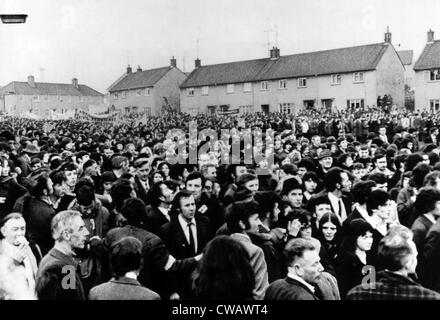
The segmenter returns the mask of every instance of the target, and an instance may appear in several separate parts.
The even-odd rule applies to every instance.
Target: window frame
[[[235,89],[235,88],[234,84],[227,84],[226,87],[226,93],[229,94],[230,94],[234,93]]]
[[[269,82],[267,81],[261,81],[260,84],[260,91],[269,91]]]
[[[332,74],[331,77],[331,85],[341,85],[342,81],[342,75],[340,74]]]
[[[357,72],[353,73],[353,82],[356,83],[363,83],[365,82],[364,77],[364,72]],[[360,79],[361,77],[363,79]],[[356,76],[358,75],[358,77]],[[360,78],[358,79],[356,78]]]
[[[243,85],[243,92],[252,92],[252,83],[250,82],[245,82]],[[246,90],[247,88],[248,85],[248,90]]]
[[[298,78],[297,85],[298,88],[307,88],[307,81],[308,83],[307,79],[308,81],[307,77],[300,77],[302,78]],[[304,80],[304,84],[302,83]]]
[[[278,89],[281,90],[287,90],[287,79],[280,79],[278,82]]]
[[[186,93],[188,97],[194,97],[195,93],[195,91],[194,87],[189,87],[191,88],[186,88]]]

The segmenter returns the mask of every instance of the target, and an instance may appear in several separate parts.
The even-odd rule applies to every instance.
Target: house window
[[[307,78],[299,78],[298,81],[298,87],[303,88],[303,87],[307,87]]]
[[[49,99],[48,95],[45,95],[44,98],[45,101],[48,101]]]
[[[240,106],[239,109],[240,109],[240,113],[244,114],[249,113],[253,113],[253,105],[243,105],[245,106]]]
[[[209,93],[209,86],[203,86],[202,89],[202,95],[208,95]]]
[[[282,113],[291,114],[294,108],[294,104],[292,103],[283,103],[279,104],[279,111]]]
[[[147,116],[151,116],[151,107],[145,107],[145,113]]]
[[[114,99],[117,100],[118,100],[118,95],[119,97],[118,93],[114,93]]]
[[[234,93],[234,84],[228,84],[226,87],[226,92],[229,93]]]
[[[127,93],[126,91],[122,91],[122,99],[126,99]]]
[[[138,89],[136,92],[137,96],[141,96],[142,94],[142,90]]]
[[[279,80],[279,88],[280,90],[287,89],[287,80],[283,79],[284,80]]]
[[[364,82],[364,76],[363,72],[358,72],[354,73],[354,82]]]
[[[145,91],[145,96],[150,96],[150,88],[146,88]]]
[[[83,102],[83,97],[81,96],[79,96],[79,102]]]
[[[434,100],[430,100],[430,109],[433,113],[435,110],[435,112],[439,111],[440,107],[440,99],[432,99]]]
[[[248,82],[249,83],[244,83],[243,92],[251,92],[252,90],[252,84]]]
[[[435,70],[430,70],[430,80],[432,81],[436,81],[440,80],[440,69],[433,69]]]
[[[360,108],[362,107],[363,109],[364,105],[364,99],[350,99],[352,100],[347,100],[347,107],[354,109]]]
[[[268,82],[266,81],[262,81],[260,84],[260,90],[262,91],[266,91],[270,90],[268,88]]]
[[[187,88],[187,96],[191,96],[190,97],[194,96],[194,88]]]
[[[33,97],[34,102],[35,101],[39,101],[39,97],[40,96],[36,95],[34,96]]]
[[[334,85],[340,85],[341,83],[341,78],[342,78],[340,74],[335,74],[337,75],[332,75],[331,78],[331,84]]]

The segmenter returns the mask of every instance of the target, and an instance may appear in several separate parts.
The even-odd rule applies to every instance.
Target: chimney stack
[[[280,58],[280,50],[276,47],[272,47],[272,49],[270,51],[270,59],[272,60],[276,60]]]
[[[385,40],[384,42],[388,44],[391,44],[392,39],[392,35],[389,30],[389,26],[387,26],[387,32],[385,34]]]
[[[30,75],[28,77],[28,83],[31,87],[35,88],[36,87],[34,79],[34,76]]]
[[[433,31],[430,29],[427,33],[427,39],[428,43],[430,43],[434,42],[434,31]]]
[[[72,85],[76,88],[78,88],[78,79],[77,78],[73,78],[72,81]]]
[[[170,61],[170,63],[171,67],[172,67],[176,68],[177,66],[177,62],[175,58],[174,59],[174,55]]]
[[[138,67],[136,71],[138,72],[142,72],[142,68],[138,65]]]
[[[131,69],[130,65],[128,65],[127,70],[127,74],[133,73],[132,72],[132,67]]]
[[[198,57],[195,61],[195,68],[200,68],[201,66],[201,61]]]

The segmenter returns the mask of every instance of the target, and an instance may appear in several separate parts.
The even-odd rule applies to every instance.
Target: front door
[[[261,105],[261,111],[266,114],[270,113],[269,112],[269,105]]]
[[[324,109],[324,110],[329,111],[333,110],[332,109],[332,104],[333,100],[331,99],[322,99],[322,105]]]
[[[208,109],[208,114],[211,115],[215,115],[216,110],[216,106],[209,106],[207,107]]]

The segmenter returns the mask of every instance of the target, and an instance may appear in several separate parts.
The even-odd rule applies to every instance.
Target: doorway
[[[261,111],[266,114],[270,113],[269,112],[269,105],[261,105]]]

